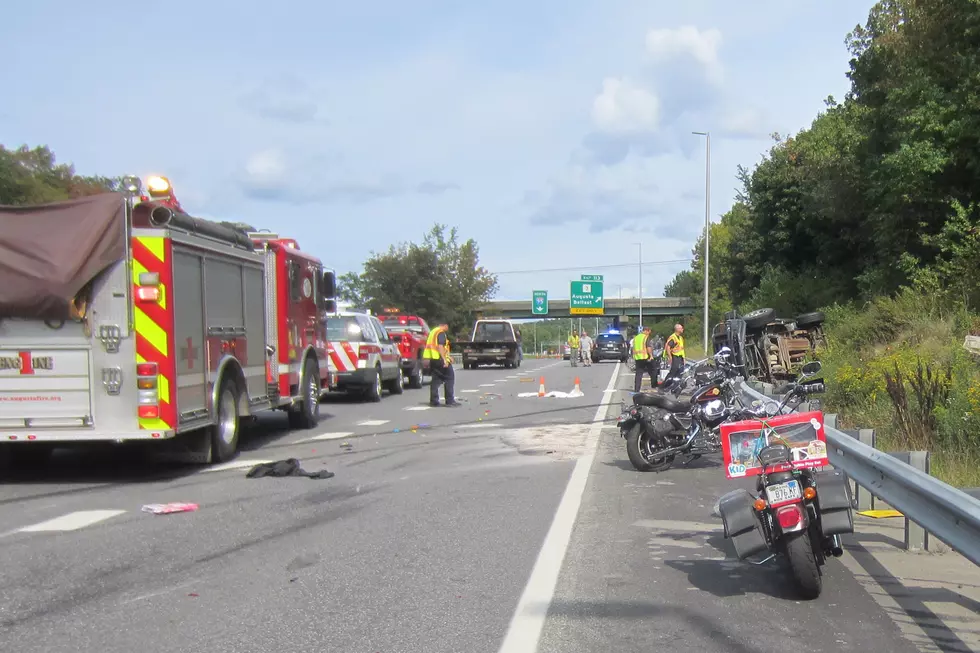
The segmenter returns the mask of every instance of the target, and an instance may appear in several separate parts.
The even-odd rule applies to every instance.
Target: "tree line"
[[[910,288],[974,310],[980,297],[980,233],[977,229],[980,177],[980,5],[971,0],[885,0],[872,7],[865,25],[855,27],[844,40],[851,55],[849,70],[850,89],[841,103],[831,97],[810,126],[791,136],[774,135],[775,144],[753,169],[738,168],[741,189],[734,206],[710,227],[710,308],[713,321],[734,307],[744,311],[768,305],[788,317],[823,306],[866,301]],[[679,273],[665,289],[665,295],[703,298],[703,233],[694,247],[692,268]]]

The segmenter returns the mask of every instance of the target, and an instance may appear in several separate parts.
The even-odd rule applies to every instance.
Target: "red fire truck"
[[[327,362],[325,314],[334,310],[335,276],[316,257],[302,251],[295,240],[268,233],[253,233],[185,214],[167,180],[160,177],[147,180],[145,195],[139,179],[126,178],[127,191],[32,207],[0,207],[0,404],[0,441],[12,458],[44,458],[55,445],[97,441],[162,441],[156,449],[167,457],[204,463],[225,461],[237,453],[241,420],[267,410],[286,410],[292,428],[312,428],[318,424],[320,397],[333,384]]]

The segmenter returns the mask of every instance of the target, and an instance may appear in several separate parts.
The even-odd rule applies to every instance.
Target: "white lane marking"
[[[327,440],[341,439],[355,434],[352,432],[329,432],[300,440],[299,439],[298,443]]]
[[[480,384],[479,388],[480,387],[494,387],[495,385],[495,383],[488,383],[486,384]]]
[[[388,423],[391,420],[367,420],[358,423],[357,426],[380,426]]]
[[[272,461],[265,459],[255,460],[247,459],[241,459],[208,467],[201,470],[202,473],[224,471],[245,468],[260,464],[266,464],[272,462]]]
[[[429,410],[434,407],[430,406],[410,406],[412,407],[407,407],[403,410],[412,411],[422,411]]]
[[[598,447],[602,423],[608,410],[608,404],[602,404],[597,409],[582,455],[577,461],[557,511],[513,616],[502,644],[498,653],[536,653],[542,630],[547,616],[580,507]],[[614,389],[621,363],[617,362],[606,389]]]
[[[125,513],[125,510],[89,510],[69,513],[43,522],[17,529],[17,532],[41,532],[64,531],[74,531],[100,522]]]
[[[480,428],[501,427],[501,424],[493,423],[477,423],[473,424],[465,424],[457,426],[456,428],[463,429],[476,429]]]
[[[475,389],[469,389],[465,390],[457,391],[460,393],[476,393],[480,392],[479,390]]]

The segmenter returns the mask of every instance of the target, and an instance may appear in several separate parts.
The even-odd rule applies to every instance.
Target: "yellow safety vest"
[[[675,333],[668,338],[666,344],[665,351],[670,351],[672,341],[677,344],[676,348],[672,351],[672,356],[676,357],[685,358],[684,343],[683,337]]]
[[[430,331],[423,353],[423,359],[436,360],[440,359],[440,354],[438,347],[437,340],[439,336],[448,330],[438,327]],[[448,338],[445,347],[446,351],[446,355],[445,359],[447,363],[451,360],[449,343]]]
[[[576,349],[574,348],[579,348],[580,344],[580,340],[578,336],[572,336],[568,338],[568,343],[572,349]]]
[[[633,340],[633,356],[635,360],[644,360],[649,358],[646,345],[647,336],[643,333],[638,333]]]

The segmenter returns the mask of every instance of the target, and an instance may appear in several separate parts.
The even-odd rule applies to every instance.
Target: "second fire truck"
[[[335,309],[336,277],[315,257],[301,250],[296,240],[265,233],[252,233],[185,214],[165,178],[148,179],[146,195],[137,179],[127,177],[128,191],[33,207],[0,207],[0,416],[0,441],[12,458],[44,458],[54,445],[98,441],[158,441],[173,457],[203,463],[226,461],[237,452],[242,419],[271,409],[287,411],[292,428],[312,428],[318,424],[320,395],[333,383],[328,366],[325,314]]]

